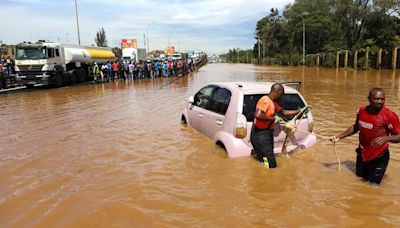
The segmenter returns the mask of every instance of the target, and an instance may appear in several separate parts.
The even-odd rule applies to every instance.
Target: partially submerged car
[[[192,127],[209,138],[213,139],[214,143],[224,148],[230,157],[247,156],[251,154],[252,146],[250,140],[251,127],[253,123],[256,104],[261,97],[268,94],[274,82],[223,82],[219,83],[211,83],[202,88],[193,96],[189,97],[182,114],[181,119],[183,123]],[[308,148],[315,144],[317,140],[315,136],[305,132],[312,132],[313,124],[313,119],[311,111],[309,111],[297,119],[298,124],[297,127],[300,131],[295,132],[289,141],[285,151],[290,152],[299,148]],[[300,82],[294,83],[283,83],[286,92],[278,103],[281,107],[287,110],[296,110],[306,107],[307,103],[298,90],[301,84]],[[275,124],[274,135],[274,153],[280,153],[286,136],[284,128],[278,124]],[[281,117],[287,121],[291,118]]]

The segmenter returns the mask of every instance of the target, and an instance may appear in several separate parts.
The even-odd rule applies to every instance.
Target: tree
[[[392,15],[397,15],[398,18],[400,15],[400,0],[374,0],[375,6],[380,10],[384,11],[387,15],[391,16]]]
[[[257,22],[255,30],[255,42],[253,51],[255,57],[260,54],[261,58],[268,58],[289,57],[281,61],[287,63],[294,62],[292,57],[296,57],[302,52],[303,46],[303,24],[305,28],[305,53],[312,54],[323,52],[334,52],[345,49],[350,50],[369,47],[372,48],[382,48],[388,50],[400,44],[400,0],[294,0],[293,3],[286,5],[281,15],[277,9],[273,8],[262,18]]]
[[[278,53],[283,52],[287,52],[290,46],[288,43],[290,44],[286,29],[286,24],[282,17],[276,8],[271,8],[269,15],[263,18],[257,22],[255,35],[257,40],[261,43],[260,48],[261,55],[263,58],[267,56],[274,57]],[[258,46],[256,46],[255,52],[258,52]]]
[[[400,34],[400,19],[385,14],[380,11],[372,13],[370,17],[366,20],[366,25],[367,31],[365,36],[367,40],[372,40],[374,46],[388,50],[389,50],[398,44],[399,40],[398,39],[397,34]]]
[[[107,41],[105,31],[103,27],[96,33],[96,35],[95,42],[98,47],[107,47]]]
[[[287,5],[283,13],[284,17],[287,22],[287,28],[291,42],[286,42],[294,46],[288,50],[302,52],[303,28],[303,21],[305,26],[305,48],[306,53],[317,53],[323,51],[330,40],[337,40],[339,36],[335,32],[335,25],[332,20],[332,10],[330,7],[330,0],[298,0],[293,3],[293,5]]]

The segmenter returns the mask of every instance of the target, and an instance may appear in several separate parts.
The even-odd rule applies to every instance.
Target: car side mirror
[[[194,103],[194,97],[192,96],[191,95],[188,99],[188,103],[192,103],[190,104]]]

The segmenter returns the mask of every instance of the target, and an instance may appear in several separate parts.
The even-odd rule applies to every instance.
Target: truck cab
[[[84,82],[90,78],[90,69],[95,63],[100,64],[115,60],[115,56],[110,48],[98,47],[87,47],[75,45],[40,41],[34,44],[26,42],[16,45],[16,63],[15,61],[16,80],[27,87],[32,87],[36,85],[51,85],[57,87]]]
[[[23,80],[26,86],[33,87],[29,85],[41,84],[44,85],[49,85],[49,79],[54,73],[56,67],[62,67],[65,71],[65,66],[62,55],[63,55],[62,50],[59,44],[53,43],[38,43],[34,44],[28,43],[22,43],[17,45],[16,46],[16,63],[15,61],[16,79],[19,81]]]
[[[122,51],[122,58],[124,62],[137,62],[138,60],[137,56],[138,54],[137,48],[123,48]]]

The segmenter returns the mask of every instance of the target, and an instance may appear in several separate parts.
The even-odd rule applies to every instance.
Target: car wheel
[[[217,141],[215,144],[214,148],[213,149],[213,153],[218,155],[219,157],[224,158],[229,157],[228,153],[224,145],[221,141]]]
[[[225,150],[226,153],[226,149],[224,145],[221,141],[217,141],[219,142],[216,142],[216,145],[222,149]]]

